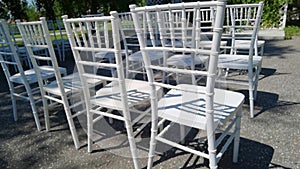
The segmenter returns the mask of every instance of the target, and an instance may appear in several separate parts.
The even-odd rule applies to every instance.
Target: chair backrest
[[[93,17],[100,17],[105,15],[102,13],[98,13],[100,14],[91,14],[81,15],[82,18]]]
[[[288,8],[288,4],[289,3],[285,2],[280,9],[279,12],[281,16],[279,20],[279,25],[278,29],[280,30],[284,30],[285,26],[286,28],[287,13]]]
[[[64,26],[62,20],[48,20],[47,22],[49,31],[50,33],[51,39],[53,43],[54,47],[58,52],[58,53],[60,60],[64,60],[66,51],[69,49],[69,43]]]
[[[31,60],[34,69],[35,69],[38,79],[39,86],[41,87],[45,84],[44,83],[41,72],[44,71],[48,71],[52,72],[52,70],[55,74],[55,80],[56,80],[60,90],[65,97],[64,85],[63,87],[61,76],[61,73],[58,64],[57,60],[50,36],[49,30],[47,24],[46,18],[41,16],[40,21],[26,22],[20,22],[20,20],[17,20],[17,25],[20,31],[23,40]],[[38,50],[46,50],[47,54],[39,53],[35,53],[34,50]],[[42,91],[42,95],[46,94],[44,93],[46,92]],[[44,66],[46,64],[49,66]]]
[[[23,66],[28,66],[31,70],[32,66],[31,62],[30,60],[26,49],[19,37],[20,33],[16,24],[14,23],[9,23],[8,26],[8,30],[10,34],[10,38],[11,38],[16,48],[17,53],[21,62],[22,63],[24,62],[25,64],[26,65],[22,64],[22,66],[24,67],[23,68],[27,69]]]
[[[67,40],[67,38],[64,25],[62,20],[47,20],[47,25],[50,33],[54,36],[55,40]]]
[[[149,83],[154,90],[152,90],[151,95],[152,112],[157,114],[157,102],[157,97],[154,89],[159,86],[171,89],[184,90],[182,91],[206,94],[206,109],[208,121],[213,122],[213,107],[214,89],[217,70],[218,57],[220,49],[220,41],[222,33],[223,20],[225,8],[225,1],[210,1],[208,2],[195,2],[175,4],[170,4],[157,6],[137,7],[135,5],[131,5],[130,7],[135,25],[136,31],[138,36],[143,59],[147,73]],[[151,51],[161,51],[166,59],[168,57],[170,52],[177,54],[188,55],[193,58],[200,55],[207,56],[209,57],[209,63],[206,70],[192,70],[169,67],[166,64],[158,66],[155,62],[150,62],[148,54]],[[170,73],[179,73],[183,75],[191,77],[195,75],[200,76],[206,76],[206,89],[204,93],[200,91],[194,91],[191,89],[184,89],[176,85],[166,84],[163,82],[155,81],[155,72]],[[155,15],[158,27],[158,35],[162,46],[147,46],[144,41],[142,35],[143,29],[137,18],[137,13],[143,13],[147,16],[151,13],[155,13]],[[210,49],[201,49],[200,47],[201,41],[206,40],[201,38],[201,35],[206,34],[208,30],[203,32],[201,28],[202,24],[200,19],[201,9],[207,9],[210,8],[216,8],[213,27],[210,33],[212,34],[212,45]],[[188,31],[187,25],[192,23],[193,25],[191,30],[192,38],[192,45],[187,45],[188,41],[186,35]],[[177,24],[176,20],[172,19],[174,15],[174,11],[178,11],[181,13],[180,18],[181,24]],[[182,36],[178,39],[182,42],[182,46],[177,45],[176,41],[175,32],[179,30]],[[187,19],[187,11],[192,11],[192,20]],[[153,28],[152,26],[147,25],[147,32],[151,32]],[[146,17],[146,24],[150,21],[150,17]],[[174,27],[175,23],[179,26],[175,29]],[[168,27],[164,22],[168,20]],[[167,17],[170,19],[163,19]],[[150,36],[154,36],[151,33]]]
[[[82,18],[95,17],[100,17],[105,15],[102,13],[98,13],[100,14],[91,14],[81,15]],[[94,28],[94,25],[91,26]],[[95,30],[94,29],[94,31],[95,31]]]
[[[124,49],[124,53],[126,58],[126,77],[128,78],[131,72],[132,73],[144,73],[141,71],[137,69],[141,69],[144,70],[139,66],[137,65],[142,65],[142,61],[133,61],[133,60],[129,58],[131,54],[133,54],[139,51],[140,50],[139,45],[138,39],[135,30],[134,23],[132,17],[131,12],[121,12],[123,13],[118,13],[119,20],[119,24],[122,44],[121,42],[121,48]],[[152,40],[147,38],[147,34],[143,34],[148,45],[152,45],[157,40],[153,39]],[[139,15],[138,18],[140,20],[144,20],[145,15]],[[146,25],[145,21],[140,23]]]
[[[200,19],[202,26],[201,25],[202,33],[207,32],[211,32],[212,27],[213,29],[214,17],[214,8],[201,8],[199,12],[199,18],[197,19]],[[181,27],[183,16],[182,17],[183,14],[181,10],[173,10],[172,12],[171,10],[171,15],[169,15],[169,11],[165,11],[163,12],[165,16],[164,16],[166,27],[170,26],[169,24],[169,20],[174,20],[172,25],[174,28],[179,30],[175,31],[175,36],[177,31],[179,36],[182,36],[182,32],[180,27]],[[189,35],[189,32],[191,33],[196,21],[194,18],[195,17],[193,9],[189,9],[185,10],[185,17],[183,18],[190,22],[185,25],[187,30],[188,30],[187,33],[189,36],[191,38],[192,36],[191,34]]]
[[[12,41],[8,27],[5,20],[1,18],[0,23],[0,62],[2,66],[4,72],[10,87],[13,87],[11,83],[10,82],[10,77],[12,76],[12,72],[10,71],[14,71],[14,73],[20,73],[21,77],[23,82],[29,86],[24,74],[24,71],[15,46],[14,41]]]
[[[123,42],[124,48],[125,50],[129,50],[129,49],[133,51],[134,52],[139,50],[139,46],[137,38],[134,27],[134,25],[131,14],[130,12],[124,12],[122,13],[118,13],[120,21],[120,27],[121,37]]]
[[[11,36],[14,43],[17,44],[17,40],[15,36],[21,33],[19,31],[16,24],[10,23],[9,25],[8,23],[8,28],[10,35]]]
[[[234,45],[236,39],[243,40],[251,40],[251,42],[249,48],[249,55],[253,55],[253,49],[257,50],[258,33],[260,26],[264,3],[260,2],[261,3],[253,4],[246,4],[228,5],[226,6],[225,23],[224,27],[229,28],[232,40],[232,45]],[[234,50],[235,46],[232,46],[233,51]]]
[[[125,49],[126,47],[134,52],[139,51],[139,45],[137,36],[135,30],[134,23],[132,17],[131,12],[124,12],[122,13],[118,13],[118,14],[120,21],[120,28],[122,40],[124,41]],[[142,34],[145,38],[146,43],[147,41],[147,45],[151,46],[152,44],[157,45],[158,37],[155,38],[157,39],[150,39],[149,35],[146,33]],[[144,18],[147,17],[141,13],[142,14],[138,14],[138,19],[142,22],[138,22],[142,25],[147,25]],[[152,26],[155,27],[154,32],[152,33],[156,34],[158,30],[157,29],[157,25],[155,21],[155,17],[154,19],[151,13],[149,16],[150,17],[153,19],[151,23]],[[143,31],[146,32],[146,29]],[[150,23],[149,21],[148,26]]]
[[[125,80],[124,67],[121,52],[119,23],[117,12],[111,12],[112,16],[93,17],[85,18],[70,18],[69,20],[67,16],[62,17],[64,22],[77,68],[82,82],[83,89],[85,96],[85,100],[87,104],[87,108],[89,111],[90,107],[89,106],[91,94],[87,84],[87,78],[92,79],[98,79],[106,81],[116,82],[120,87],[120,94],[123,105],[123,111],[128,112],[127,97],[125,85]],[[92,59],[97,52],[106,52],[110,54],[114,55],[115,61],[109,63],[97,62]],[[108,69],[114,69],[115,74],[112,77],[110,73],[106,74],[103,70]],[[126,113],[122,114],[126,117]],[[96,68],[96,72],[94,71]]]

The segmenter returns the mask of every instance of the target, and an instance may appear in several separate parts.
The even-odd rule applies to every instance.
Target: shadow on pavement
[[[298,52],[298,50],[291,44],[292,45],[288,44],[293,42],[294,41],[289,42],[288,40],[276,40],[272,41],[266,41],[264,52],[264,57],[277,57],[281,59],[286,59],[287,54],[294,53]]]
[[[280,108],[290,106],[296,105],[300,104],[300,102],[295,102],[279,100],[279,95],[275,93],[273,93],[262,91],[257,91],[257,97],[255,101],[255,109],[257,109],[260,111],[256,111],[255,115],[254,116],[256,117],[267,111],[272,110],[270,109],[275,109],[277,110],[273,112],[275,113],[286,113],[280,111]],[[245,95],[245,104],[249,105],[249,94],[248,90],[237,90],[237,92],[239,92]]]
[[[273,156],[274,152],[274,148],[270,146],[256,141],[250,140],[246,138],[241,138],[240,141],[239,159],[238,163],[233,163],[232,158],[233,146],[231,145],[222,157],[218,164],[218,168],[223,169],[269,169],[269,166],[278,166],[278,165],[271,163]],[[203,168],[209,168],[209,161],[206,159],[203,160],[203,158],[195,155],[186,153],[179,150],[175,151],[173,149],[161,156],[159,160],[154,161],[153,165],[155,166],[166,161],[170,161],[174,158],[180,156],[186,156],[180,162],[181,166],[176,166],[176,168],[186,169]],[[202,145],[202,149],[205,149],[207,145]],[[282,169],[287,167],[281,166]]]

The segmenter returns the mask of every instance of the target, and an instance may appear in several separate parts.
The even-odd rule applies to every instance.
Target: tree
[[[26,12],[28,17],[28,21],[35,21],[40,19],[38,18],[42,15],[37,11],[35,4],[29,4],[27,8],[27,11]]]
[[[9,19],[8,16],[9,9],[8,11],[6,4],[1,1],[0,2],[0,17],[5,19]]]
[[[53,20],[55,19],[55,13],[53,7],[54,9],[54,4],[55,0],[36,0],[36,6],[39,12],[41,12],[41,15]]]
[[[108,16],[110,11],[115,10],[119,12],[125,12],[129,11],[129,5],[132,4],[143,4],[145,0],[108,0],[110,1],[104,0],[84,0],[86,1],[78,0],[56,0],[57,4],[57,8],[58,10],[56,14],[58,14],[55,16],[59,17],[64,14],[66,14],[70,17],[79,17],[83,14],[92,14],[103,13]]]
[[[28,19],[26,12],[27,8],[27,1],[25,0],[2,0],[1,5],[1,6],[3,5],[0,10],[1,14],[1,16],[5,15],[6,12],[6,16],[8,15],[9,10],[13,20],[18,19]],[[4,18],[9,19],[6,17]]]

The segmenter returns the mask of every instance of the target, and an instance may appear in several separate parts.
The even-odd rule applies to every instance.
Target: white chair
[[[146,75],[142,58],[142,55],[140,51],[138,40],[135,30],[131,12],[125,12],[121,13],[118,13],[120,20],[120,27],[122,38],[123,43],[124,41],[124,47],[133,53],[129,55],[126,61],[126,66],[127,74],[128,76],[131,72],[133,75],[138,74],[142,74],[144,78],[145,79],[146,79],[145,75]],[[158,36],[150,36],[150,34],[154,34],[153,35],[157,34],[157,25],[155,21],[154,14],[149,14],[148,16],[142,15],[144,14],[139,14],[138,18],[141,22],[139,23],[142,25],[146,25],[154,27],[154,32],[146,32],[144,31],[143,35],[146,42],[148,46],[157,46],[161,45],[159,42]],[[150,57],[151,61],[156,62],[157,62],[162,65],[162,53],[153,51]],[[153,19],[151,22],[147,23],[143,22],[145,17],[149,17]],[[151,40],[150,37],[155,37]]]
[[[49,108],[54,104],[62,104],[64,108],[67,120],[71,133],[74,144],[76,149],[80,148],[80,145],[74,123],[74,118],[75,118],[86,111],[84,109],[72,112],[71,109],[75,110],[74,109],[79,106],[84,106],[83,98],[80,100],[80,96],[82,92],[82,87],[78,84],[81,84],[78,73],[76,73],[66,76],[62,77],[58,65],[57,60],[52,43],[47,25],[47,22],[44,17],[40,17],[40,21],[30,22],[21,22],[17,19],[17,25],[20,31],[23,40],[28,52],[37,76],[38,82],[41,92],[43,103],[46,130],[49,131],[50,129]],[[45,70],[53,72],[55,76],[53,81],[45,83],[42,79],[43,73]],[[49,55],[38,55],[33,53],[33,48],[42,49],[46,49]],[[51,64],[46,69],[43,65],[43,62],[47,62]],[[90,85],[95,85],[101,81],[91,81]],[[79,99],[76,99],[77,96]]]
[[[139,122],[145,115],[150,115],[149,108],[144,111],[136,110],[136,106],[150,99],[149,98],[150,87],[147,82],[138,80],[125,78],[124,66],[122,56],[120,41],[119,19],[117,12],[111,12],[111,16],[67,19],[67,16],[63,16],[63,20],[66,28],[75,60],[82,83],[87,111],[88,152],[92,152],[92,146],[94,141],[96,144],[97,138],[95,135],[103,138],[106,135],[98,135],[102,133],[95,126],[102,122],[103,118],[106,117],[124,122],[128,139],[129,145],[135,168],[139,168],[136,143],[134,138],[139,131],[139,130],[133,131],[133,125]],[[88,78],[92,78],[110,81],[110,83],[101,88],[94,93],[87,88],[86,79]],[[113,53],[115,61],[107,63],[93,61],[90,57],[90,54],[108,52]],[[106,74],[101,70],[108,69],[106,68],[113,69],[115,74],[111,76]],[[119,111],[120,115],[113,114],[113,110]],[[133,118],[132,113],[139,115],[137,117]],[[96,73],[93,71],[96,67]],[[141,126],[145,127],[146,123]]]
[[[8,29],[10,34],[10,36],[12,40],[15,45],[17,52],[17,53],[19,56],[20,60],[22,64],[22,65],[27,66],[30,68],[32,68],[31,62],[26,50],[25,46],[23,46],[20,42],[22,41],[17,41],[17,40],[16,36],[20,34],[16,25],[17,24],[15,24],[9,23],[11,24],[6,24],[8,25]]]
[[[20,60],[13,42],[11,39],[6,22],[3,18],[0,22],[0,30],[1,48],[5,48],[5,50],[1,50],[0,55],[0,62],[8,83],[12,101],[12,106],[14,118],[16,122],[18,118],[17,116],[17,112],[16,97],[27,100],[30,102],[31,107],[37,128],[40,132],[41,128],[40,121],[38,116],[38,112],[36,106],[36,101],[33,97],[34,93],[39,93],[39,88],[34,88],[36,89],[31,88],[30,84],[37,82],[37,78],[33,78],[32,74],[33,70],[24,71]],[[16,73],[12,73],[12,67],[16,68]],[[25,93],[24,90],[20,90],[22,87],[25,88]]]
[[[20,61],[25,64],[21,64],[25,66],[32,68],[32,65],[27,51],[25,46],[24,45],[22,41],[23,40],[19,38],[20,33],[16,24],[11,24],[13,23],[9,24],[8,23],[9,30],[11,37],[11,38],[14,43],[16,47],[17,52],[19,56],[20,60]],[[39,49],[35,48],[34,47],[33,52],[39,54],[47,55],[47,51],[43,49]]]
[[[249,31],[249,27],[254,26],[252,25],[248,25],[254,23],[255,19],[255,11],[253,15],[249,13],[252,9],[251,4],[236,4],[234,5],[227,5],[226,7],[224,28],[228,29],[228,32],[224,32],[224,35],[225,39],[228,39],[228,34],[230,39],[232,36],[232,28],[231,11],[232,13],[234,9],[238,16],[234,16],[237,22],[236,24],[238,24],[235,33],[235,40],[231,42],[233,42],[232,46],[234,46],[234,48],[231,47],[230,54],[235,53],[233,54],[241,53],[248,54],[251,41],[252,32],[251,27]],[[264,40],[258,40],[258,33],[257,33],[255,42],[254,47],[255,56],[263,56],[264,52],[264,48],[265,42]]]
[[[12,99],[12,103],[14,118],[15,121],[17,121],[17,111],[16,98],[19,98],[27,100],[30,102],[31,108],[34,116],[35,122],[39,131],[41,130],[41,127],[36,106],[37,103],[41,101],[40,99],[34,99],[34,95],[40,95],[40,90],[38,86],[37,87],[38,78],[34,69],[25,69],[21,62],[14,43],[11,39],[11,37],[6,24],[5,20],[0,20],[0,24],[1,48],[3,47],[7,49],[0,52],[0,57],[1,61],[0,61],[6,77],[10,91]],[[55,76],[54,72],[47,70],[48,66],[42,66],[46,69],[42,71],[42,75],[41,77],[44,82],[51,78]],[[60,73],[66,75],[66,68],[59,68]],[[12,71],[11,66],[15,66],[15,71]],[[25,90],[21,88],[25,88]]]
[[[232,141],[234,140],[234,150],[233,161],[237,163],[238,155],[241,112],[244,96],[240,93],[214,88],[217,75],[217,63],[220,50],[220,44],[225,6],[225,1],[207,1],[205,2],[197,2],[138,7],[134,5],[130,6],[134,21],[147,74],[149,83],[152,89],[151,96],[152,113],[151,134],[148,168],[152,168],[152,165],[156,147],[158,141],[177,148],[208,159],[210,168],[217,168],[217,163]],[[165,27],[162,13],[169,15],[176,10],[181,10],[183,17],[187,10],[192,10],[195,22],[191,31],[195,36],[192,42],[193,46],[176,46],[175,43],[168,44],[165,36],[166,32],[173,34],[176,31],[170,27]],[[149,59],[149,51],[160,51],[166,55],[169,51],[180,54],[188,53],[192,56],[203,55],[208,57],[209,63],[206,70],[200,70],[182,69],[165,65],[152,64]],[[143,39],[142,29],[135,14],[141,12],[146,14],[151,13],[156,13],[158,28],[162,46],[156,47],[147,47]],[[200,10],[209,7],[216,7],[215,20],[212,35],[212,46],[208,49],[203,49],[199,48],[201,31]],[[208,144],[208,148],[202,151],[191,148],[188,144],[180,144],[182,137],[184,140],[184,132],[177,133],[175,129],[176,124],[205,131],[207,136]],[[170,72],[183,74],[192,78],[192,76],[206,76],[206,86],[199,86],[193,83],[173,85],[163,83],[155,81],[155,72]],[[160,100],[157,96],[156,91],[158,87],[165,87],[167,92]],[[187,34],[187,29],[180,29],[182,35]],[[183,24],[179,28],[186,24],[188,20],[181,20]],[[216,134],[220,132],[220,136],[216,140]],[[172,26],[174,21],[169,21]],[[152,31],[150,26],[147,31]],[[184,38],[182,43],[186,43]]]
[[[212,36],[211,31],[214,25],[214,12],[215,12],[213,8],[203,8],[199,13],[199,18],[202,26],[199,31],[201,32],[199,37],[195,37],[195,34],[193,34],[193,31],[196,20],[194,18],[197,16],[193,15],[194,11],[192,10],[186,10],[184,15],[181,10],[177,10],[172,11],[171,15],[169,15],[168,11],[164,12],[163,19],[164,17],[164,24],[166,28],[174,29],[174,34],[167,33],[170,38],[170,42],[175,44],[177,46],[184,45],[187,47],[191,47],[196,44],[193,44],[195,38],[200,38],[199,44],[197,44],[199,48],[205,49],[209,49],[212,45],[211,36]],[[186,69],[204,69],[207,62],[208,57],[204,56],[197,56],[193,58],[189,54],[185,54],[181,55],[176,54],[170,56],[167,60],[167,66],[174,67]],[[191,80],[196,84],[199,79],[195,77]],[[224,46],[227,44],[227,41],[220,41],[221,45]],[[187,29],[186,33],[184,36],[181,29]],[[176,75],[176,82],[180,81],[178,75]],[[185,25],[182,26],[183,22],[182,20],[187,21]],[[182,39],[186,41],[185,43],[181,43]]]
[[[219,59],[218,68],[224,70],[228,69],[232,70],[245,71],[248,73],[248,77],[246,81],[242,81],[241,79],[235,79],[226,74],[226,81],[220,81],[228,84],[232,84],[243,85],[248,86],[249,90],[250,114],[250,118],[254,117],[254,101],[256,97],[258,82],[259,78],[259,74],[261,70],[262,60],[262,56],[258,56],[256,51],[257,47],[257,34],[259,27],[261,19],[263,7],[263,2],[256,4],[244,4],[227,6],[226,11],[227,12],[226,16],[230,18],[231,28],[231,52],[228,54],[224,54],[220,55]],[[236,49],[235,44],[236,46],[235,40],[243,38],[248,40],[250,35],[250,42],[247,42],[249,51],[245,54],[241,54],[234,52]],[[249,34],[245,34],[244,31],[247,31]]]
[[[115,62],[114,53],[112,52],[97,52],[92,56],[94,60],[94,61],[103,62],[105,63],[106,62],[110,63]],[[122,57],[124,57],[127,61],[127,59],[130,54],[132,54],[132,50],[127,49],[126,40],[125,40],[123,41],[122,42],[122,49],[121,54],[122,52]],[[82,18],[95,17],[100,17],[105,15],[103,14],[91,14],[89,15],[81,15]],[[91,25],[91,27],[93,30],[93,32],[96,31],[94,25]],[[114,72],[112,68],[109,68],[109,69],[111,72],[111,74],[114,74]],[[126,71],[126,78],[128,74]],[[122,38],[124,34],[122,32]],[[120,26],[122,25],[121,23]],[[127,63],[126,61],[125,63]]]
[[[126,73],[126,77],[134,77],[138,74],[142,74],[144,79],[145,79],[145,72],[142,59],[142,56],[139,50],[139,46],[138,41],[134,27],[134,25],[131,14],[130,12],[123,12],[118,14],[120,22],[119,23],[121,39],[122,56],[124,56],[125,62]],[[110,53],[104,52],[99,52],[94,56],[99,59],[104,59],[108,61],[109,62],[113,62],[114,60],[114,55]],[[162,55],[163,54],[153,52],[151,56],[151,60],[159,62],[161,65]],[[145,33],[144,35],[145,37],[148,45],[152,45],[153,44],[158,45],[157,42],[157,36],[156,39],[147,39],[147,35]],[[139,18],[141,21],[142,19],[147,16],[140,15]],[[155,24],[155,22],[153,22],[153,26],[157,26]],[[143,23],[141,24],[145,24],[147,23]]]
[[[70,51],[70,45],[68,39],[67,40],[65,29],[62,20],[48,20],[47,22],[51,37],[53,37],[52,40],[53,45],[56,50],[58,51],[59,59],[60,61],[64,61],[65,59],[66,52]]]
[[[100,17],[105,15],[103,13],[99,13],[97,14],[91,14],[81,15],[82,18],[93,17]]]
[[[138,53],[135,53],[139,51],[139,46],[133,23],[132,17],[130,12],[124,12],[122,13],[118,13],[120,21],[119,24],[120,26],[121,40],[123,43],[123,47],[126,52],[126,63],[125,61],[126,67],[126,77],[134,76],[137,73],[141,73],[141,70],[144,71],[143,68],[142,59],[141,61],[142,56]]]
[[[128,30],[130,31],[131,30],[131,32],[130,34],[134,33],[134,29],[130,28],[132,29],[126,29],[129,27],[132,27],[132,25],[130,26],[130,24],[128,16],[130,16],[130,12],[129,14],[125,13],[120,13],[120,22],[118,22],[120,27],[121,40],[121,45],[122,51],[121,49],[122,58],[126,60],[124,63],[127,65],[128,63],[128,56],[132,54],[132,50],[130,49],[126,40],[127,36],[126,38],[124,31],[125,32]],[[114,53],[112,52],[98,52],[95,54],[95,58],[98,60],[111,63],[114,62],[115,62]],[[129,76],[129,72],[127,70],[128,70],[126,65],[126,78],[127,77]],[[137,47],[139,46],[135,45],[137,49]],[[113,70],[112,73],[113,75]],[[102,16],[104,16],[103,14]],[[95,17],[97,17],[96,15]],[[124,17],[121,17],[122,16]]]

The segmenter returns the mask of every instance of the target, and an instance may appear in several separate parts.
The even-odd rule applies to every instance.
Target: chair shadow
[[[258,79],[261,80],[270,76],[277,75],[287,75],[292,73],[283,73],[277,72],[276,73],[277,69],[269,68],[262,68],[260,72],[260,76],[263,76]]]
[[[232,143],[227,150],[223,155],[221,159],[218,164],[218,168],[223,169],[265,169],[269,169],[269,166],[278,167],[280,166],[281,168],[288,169],[287,167],[282,166],[272,163],[271,163],[273,156],[274,152],[274,148],[268,145],[255,141],[240,137],[240,141],[239,158],[237,163],[232,163],[233,145]],[[157,166],[158,164],[166,162],[172,160],[176,160],[173,158],[181,158],[177,160],[182,161],[182,166],[178,166],[176,167],[184,169],[205,168],[209,168],[209,160],[183,151],[172,148],[160,156],[159,160],[153,162],[153,166]],[[199,144],[199,140],[193,140],[191,146],[198,150],[203,151],[207,153],[207,142]],[[195,132],[191,132],[189,137],[194,137]],[[191,154],[186,157],[179,157],[182,156],[186,156],[187,154]],[[197,142],[198,144],[192,144]]]
[[[247,169],[269,169],[273,156],[274,152],[274,148],[270,146],[256,141],[250,140],[246,138],[241,138],[240,141],[239,158],[237,163],[233,163],[232,160],[232,152],[233,146],[230,146],[219,163],[219,168],[229,169],[242,169],[240,168]]]
[[[262,91],[257,91],[257,97],[255,101],[255,109],[259,110],[257,112],[256,110],[254,117],[256,117],[267,111],[271,110],[272,109],[277,109],[281,107],[283,107],[295,105],[300,104],[300,102],[295,102],[279,100],[279,95],[275,93],[273,93]],[[249,105],[249,94],[248,90],[235,90],[245,95],[245,104]],[[278,113],[282,113],[279,110],[275,112]]]
[[[278,94],[262,91],[257,91],[257,96],[255,102],[255,107],[259,107],[263,110],[260,111],[263,112],[271,108],[276,106],[278,101],[279,96]],[[245,104],[249,105],[249,91],[245,89],[240,89],[242,90],[236,90],[236,92],[242,93],[245,97]]]
[[[261,80],[267,77],[274,75],[276,73],[276,69],[270,68],[261,68],[260,75],[264,76],[259,79],[260,80]]]
[[[281,45],[283,41],[281,40],[274,40],[272,41],[266,41],[266,42],[264,50],[264,57],[274,58],[276,57],[282,59],[286,59],[287,54],[293,53],[298,51],[292,46],[288,45]]]

